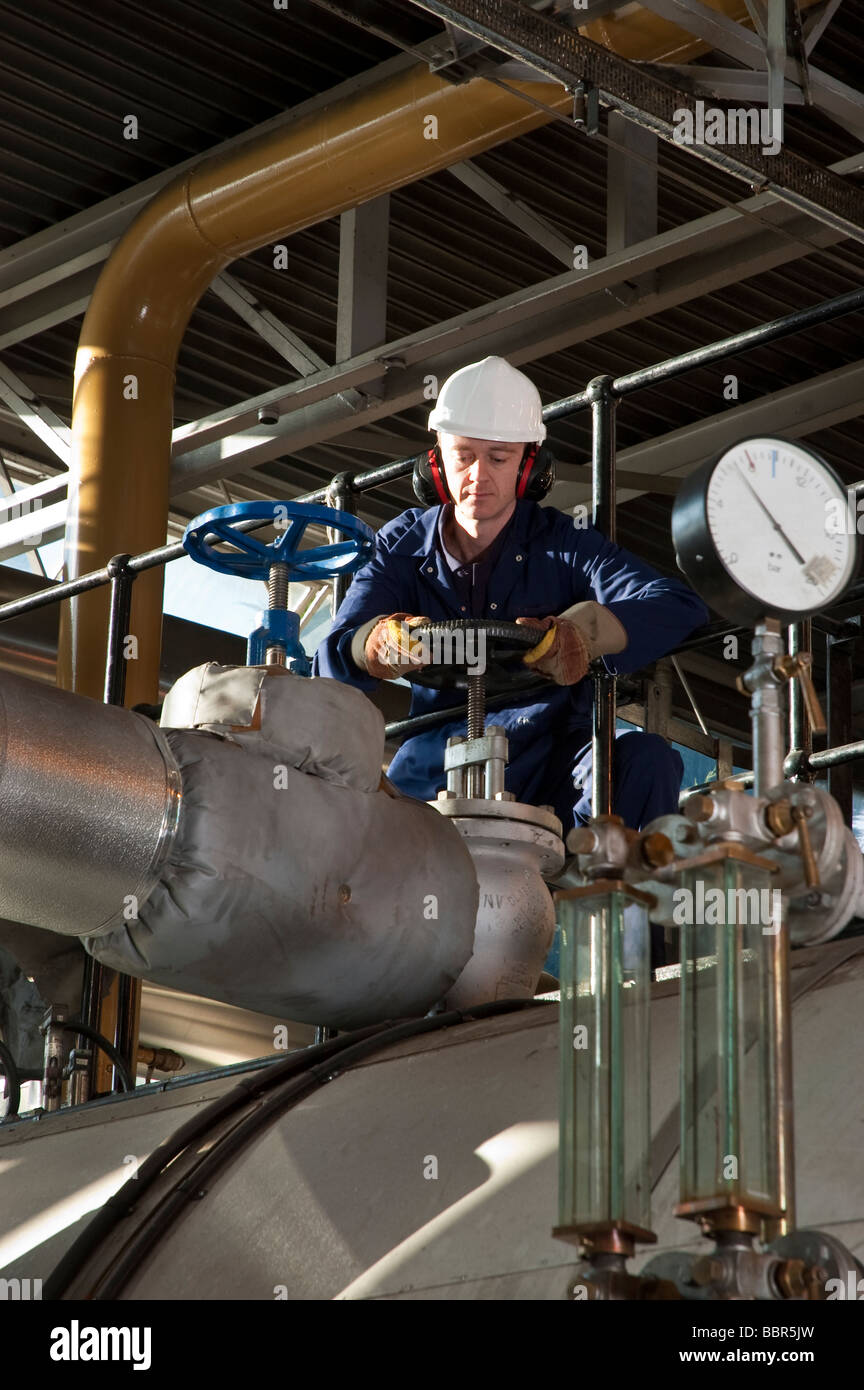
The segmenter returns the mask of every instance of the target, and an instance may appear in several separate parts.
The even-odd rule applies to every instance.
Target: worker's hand
[[[369,675],[376,679],[393,680],[411,671],[420,669],[427,663],[425,650],[420,642],[411,640],[410,629],[428,623],[429,619],[424,616],[415,616],[404,613],[395,613],[378,619],[366,638],[363,651],[365,667]]]
[[[521,617],[516,619],[517,624],[535,628],[545,636],[523,657],[523,661],[531,670],[550,677],[559,685],[572,685],[581,680],[588,672],[590,658],[587,645],[579,629],[574,623],[562,618],[557,619],[550,616],[543,619]]]

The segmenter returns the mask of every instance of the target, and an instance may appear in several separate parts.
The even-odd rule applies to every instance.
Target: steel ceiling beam
[[[757,34],[696,0],[643,0],[646,9],[678,25],[689,33],[707,43],[716,51],[743,63],[754,70],[764,66],[764,47]],[[864,95],[820,70],[810,67],[808,77],[814,105],[851,133],[864,139]],[[788,59],[784,67],[785,77],[792,82],[796,82],[797,68],[793,59]]]
[[[8,366],[0,364],[0,398],[27,427],[42,440],[65,465],[69,466],[71,458],[71,433],[69,427],[56,415],[54,411],[37,397],[30,389]]]
[[[84,313],[101,270],[101,263],[81,270],[65,278],[52,281],[31,294],[12,300],[2,309],[0,335],[0,349],[13,345]]]
[[[341,214],[336,324],[336,359],[345,360],[381,346],[386,341],[390,220],[390,194],[383,194]],[[383,374],[365,383],[367,395],[379,396],[383,381]],[[356,392],[351,403],[359,404]]]
[[[53,541],[62,540],[65,534],[67,515],[67,502],[65,499],[33,512],[27,512],[20,517],[4,520],[0,534],[0,563],[34,550]]]
[[[842,0],[828,0],[818,11],[810,13],[804,23],[804,44],[805,52],[808,57],[816,45],[838,10]]]
[[[68,482],[68,473],[60,473],[21,488],[10,495],[0,498],[0,522],[7,520],[12,511],[23,506],[34,506],[38,502],[43,508],[48,497],[59,499],[65,496]]]
[[[284,360],[304,376],[326,367],[327,363],[296,334],[286,327],[276,315],[262,305],[255,294],[230,274],[224,272],[213,280],[209,289],[224,303]]]
[[[611,254],[656,236],[658,231],[657,140],[653,133],[629,121],[618,112],[613,111],[609,113],[607,131],[610,141],[607,151],[606,180],[606,251]],[[656,287],[656,278],[650,270],[645,276],[637,276],[631,281],[640,292],[652,292]]]
[[[784,101],[785,74],[787,62],[787,41],[786,30],[787,0],[766,0],[767,16],[763,33],[768,80],[768,107],[773,111],[781,111],[781,130],[778,134],[778,138],[782,139],[782,116]],[[800,76],[796,66],[796,77]]]
[[[784,42],[789,54],[789,58],[795,69],[795,80],[804,92],[805,100],[808,105],[812,104],[808,58],[804,40],[803,28],[799,0],[779,0],[785,9],[785,33]],[[782,71],[780,81],[782,92]],[[769,0],[769,4],[775,1]]]
[[[14,464],[13,475],[17,477],[40,478],[64,468],[57,456],[32,433],[12,410],[0,404],[0,447],[8,465],[10,461]]]
[[[16,490],[5,461],[0,453],[0,487],[2,494],[1,507],[10,498],[14,498]],[[30,572],[41,576],[47,580],[48,576],[38,548],[34,547],[32,550],[28,550],[25,559]],[[22,504],[18,502],[19,511]]]
[[[296,384],[292,382],[175,431],[172,494],[186,492],[213,478],[234,476],[282,454],[306,448],[423,402],[423,378],[431,372],[441,378],[463,363],[468,352],[505,354],[516,366],[592,338],[788,262],[839,239],[833,231],[795,215],[771,194],[741,203],[741,211],[727,208],[595,262],[589,269],[559,276],[458,316]],[[327,399],[348,384],[356,384],[380,371],[382,363],[389,367],[384,400],[351,411]],[[657,290],[640,296],[632,289],[632,280],[652,270],[657,272]],[[256,427],[258,408],[273,403],[282,413],[274,426]],[[862,155],[840,162],[844,172],[861,167]],[[757,213],[770,224],[753,223],[747,212]],[[805,246],[788,238],[807,237]]]
[[[674,73],[675,77],[688,92],[696,96],[709,96],[728,101],[739,101],[751,104],[768,104],[768,72],[758,72],[743,68],[697,66],[691,65],[654,64],[654,68],[659,74]],[[805,98],[801,88],[786,80],[783,92],[784,105],[803,105]]]
[[[516,197],[503,185],[479,168],[471,161],[463,161],[450,166],[446,172],[456,178],[498,213],[556,259],[569,268],[573,266],[573,245],[526,203]]]
[[[755,30],[764,42],[766,36],[767,17],[766,12],[766,0],[745,0],[745,4]],[[771,4],[771,0],[767,0],[767,4]]]
[[[652,479],[652,486],[641,488],[627,487],[618,491],[618,505],[654,491],[653,478],[679,481],[708,458],[746,435],[768,434],[802,438],[862,414],[864,395],[864,361],[859,361],[732,408],[619,452],[618,463],[628,472],[628,483],[636,472]],[[565,510],[577,504],[591,501],[591,480],[585,483],[568,480],[555,484],[549,502]]]
[[[416,7],[454,23],[512,57],[525,61],[569,88],[585,82],[597,89],[603,102],[665,140],[753,186],[770,187],[778,197],[850,237],[864,243],[864,191],[784,148],[771,156],[754,147],[683,144],[675,139],[677,113],[688,107],[683,93],[635,63],[626,61],[556,21],[526,9],[516,0],[461,0],[455,5],[438,0],[411,0]],[[659,0],[651,0],[652,11]]]

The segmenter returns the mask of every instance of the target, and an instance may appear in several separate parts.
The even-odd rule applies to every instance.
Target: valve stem
[[[277,562],[270,567],[268,578],[268,605],[270,609],[287,610],[288,606],[289,569],[286,563]],[[286,666],[286,653],[280,645],[274,644],[267,647],[266,655],[266,665]]]
[[[483,737],[485,730],[485,675],[477,674],[467,676],[467,736],[469,740]],[[468,796],[480,798],[483,794],[483,767],[479,765],[468,767]]]

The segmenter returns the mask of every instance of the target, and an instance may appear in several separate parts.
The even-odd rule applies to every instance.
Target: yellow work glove
[[[411,640],[410,628],[429,623],[428,617],[410,615],[406,613],[396,613],[379,618],[375,622],[365,639],[363,650],[363,663],[369,675],[376,679],[393,680],[413,670],[421,669],[426,663],[426,655],[422,643]]]
[[[545,634],[538,644],[523,656],[523,663],[533,671],[551,677],[558,685],[572,685],[581,680],[587,673],[590,660],[586,644],[579,629],[566,619],[556,619],[550,616],[543,619],[521,617],[516,619],[517,624],[537,629]]]
[[[591,661],[599,656],[620,653],[628,644],[627,631],[610,609],[591,599],[576,604],[558,616],[541,619],[517,618],[519,624],[536,627],[546,633],[542,640],[523,657],[524,664],[562,685],[574,684],[584,677]]]

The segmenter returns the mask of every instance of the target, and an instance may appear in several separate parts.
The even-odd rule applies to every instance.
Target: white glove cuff
[[[559,619],[568,621],[578,628],[586,644],[590,661],[601,655],[614,654],[623,651],[628,644],[628,636],[625,628],[608,608],[592,600],[580,602],[558,615]]]
[[[373,629],[382,618],[389,615],[378,615],[357,628],[352,638],[350,648],[350,656],[355,665],[363,672],[368,671],[365,655],[365,649],[366,643]]]

